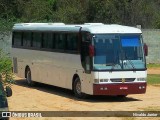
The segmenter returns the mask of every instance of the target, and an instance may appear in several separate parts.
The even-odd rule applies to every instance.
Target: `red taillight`
[[[144,52],[145,56],[148,56],[148,47],[146,43],[144,43],[143,49],[144,47]]]
[[[91,45],[89,47],[89,56],[92,57],[94,56],[94,47],[95,46]]]

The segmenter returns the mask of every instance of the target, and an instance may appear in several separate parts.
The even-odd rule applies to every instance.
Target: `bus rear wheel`
[[[74,82],[73,86],[73,90],[74,94],[77,98],[86,98],[88,96],[86,94],[82,93],[81,88],[81,83],[79,77],[77,77]]]
[[[26,81],[29,87],[30,86],[34,86],[34,82],[32,80],[31,75],[31,71],[28,67],[26,74]]]

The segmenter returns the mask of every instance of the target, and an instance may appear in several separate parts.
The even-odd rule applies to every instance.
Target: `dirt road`
[[[148,85],[146,94],[138,95],[128,95],[127,98],[123,99],[119,99],[116,97],[92,96],[87,99],[83,100],[79,100],[75,98],[71,91],[47,85],[42,84],[38,84],[38,85],[32,88],[31,88],[27,86],[25,81],[21,79],[17,78],[16,79],[16,85],[12,85],[13,92],[13,96],[9,98],[8,97],[9,107],[11,111],[135,111],[156,110],[160,111],[160,86],[154,86]],[[43,120],[56,120],[63,119],[72,120],[76,119],[80,120],[83,119],[87,119],[85,118],[79,118],[70,117],[66,118],[43,118]],[[28,118],[11,118],[11,120],[42,120],[39,118],[32,118],[34,119]],[[106,119],[120,119],[124,120],[143,119],[141,118],[110,118],[112,117]],[[90,116],[89,120],[93,120],[98,119],[96,118],[91,118]],[[106,118],[97,118],[99,119],[105,120]],[[147,118],[149,119],[153,119],[153,118]],[[159,118],[155,118],[154,119],[158,119]]]
[[[151,68],[147,70],[148,74],[159,74],[160,76],[160,68]]]

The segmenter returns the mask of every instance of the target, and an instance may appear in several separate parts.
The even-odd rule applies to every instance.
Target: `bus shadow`
[[[24,79],[20,79],[22,80],[15,80],[15,85],[16,85],[29,88],[40,90],[40,91],[48,93],[53,94],[64,97],[71,99],[77,100],[78,101],[93,102],[93,103],[100,102],[127,102],[138,101],[142,101],[142,100],[130,97],[126,97],[122,98],[114,96],[89,96],[85,99],[80,99],[76,98],[71,90],[66,89],[54,86],[41,83],[35,83],[37,84],[33,87],[29,87]]]
[[[90,98],[85,100],[85,101],[90,102],[94,102],[92,103],[99,102],[129,102],[138,101],[142,101],[142,100],[130,97],[126,97],[122,98],[115,96],[90,96]]]

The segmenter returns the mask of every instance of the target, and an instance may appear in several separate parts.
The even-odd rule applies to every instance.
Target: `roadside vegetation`
[[[5,85],[9,85],[10,86],[13,82],[14,84],[12,69],[12,62],[8,54],[4,53],[0,48],[0,82],[1,82]]]
[[[148,74],[147,77],[147,83],[151,85],[158,85],[156,84],[160,85],[160,74],[156,75],[158,74]]]
[[[160,74],[148,74],[147,77],[147,83],[151,85],[158,85],[159,87],[160,83]],[[150,69],[160,69],[160,64],[153,63],[151,64],[147,64],[147,68]]]
[[[148,74],[147,77],[147,83],[151,85],[158,85],[156,84],[160,85],[160,74]],[[147,64],[147,68],[150,69],[160,69],[160,64],[156,64],[152,63],[154,64]]]
[[[160,70],[160,64],[153,63],[151,64],[147,64],[147,68],[150,68],[148,69],[153,68],[159,68]]]

